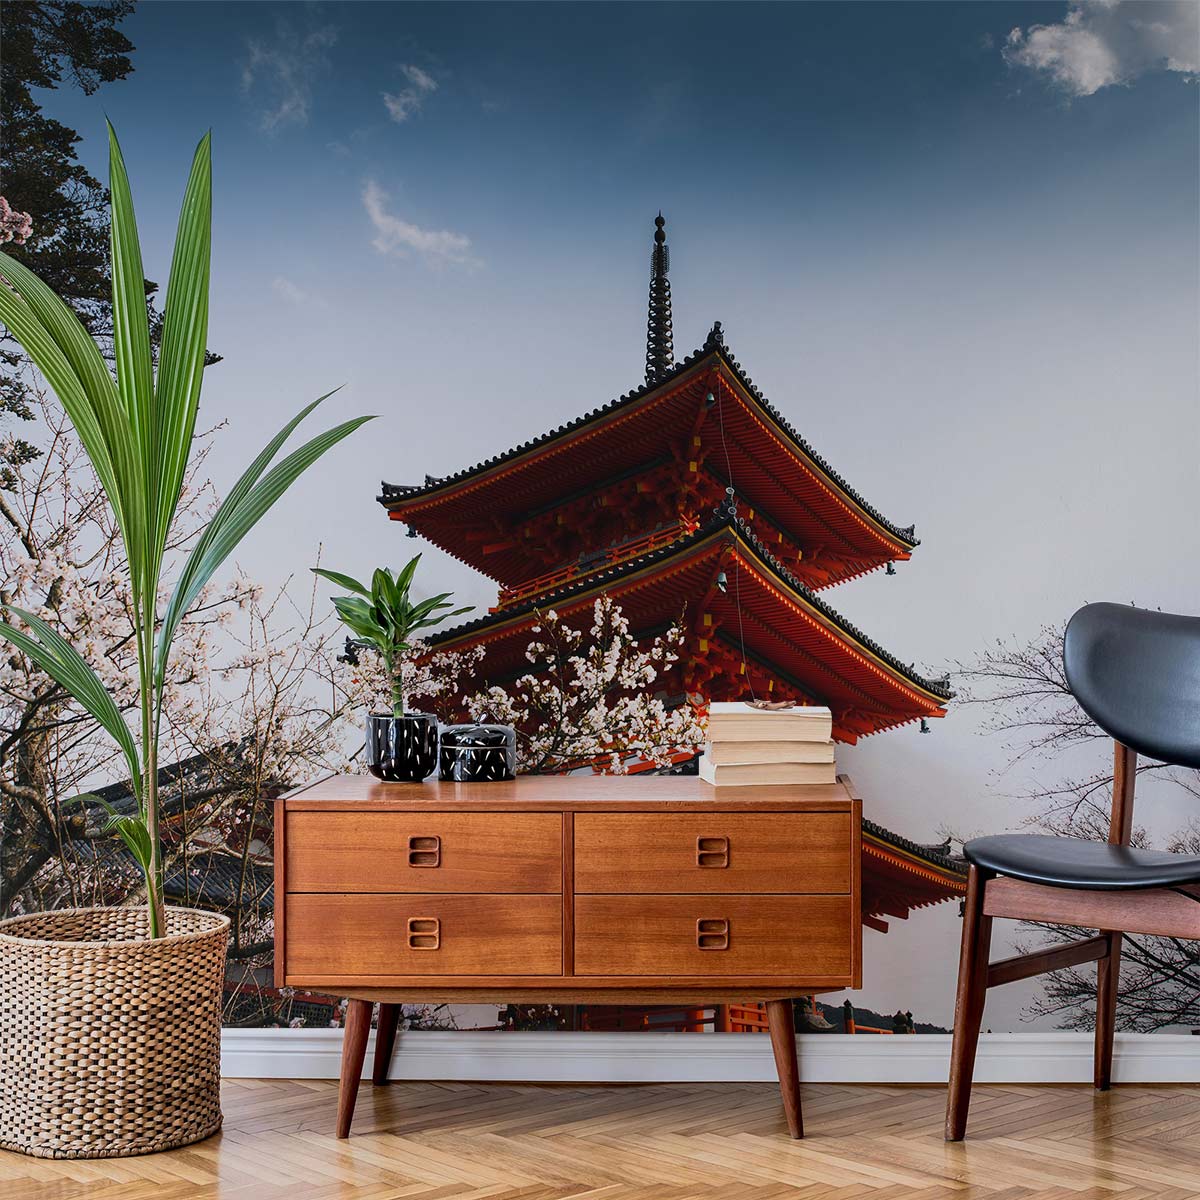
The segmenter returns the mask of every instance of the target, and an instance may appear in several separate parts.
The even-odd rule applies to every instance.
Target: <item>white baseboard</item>
[[[390,1077],[411,1080],[637,1083],[647,1082],[772,1081],[776,1078],[769,1038],[761,1034],[506,1032],[411,1032],[399,1034]],[[798,1037],[801,1079],[810,1082],[942,1084],[947,1080],[950,1036],[808,1035]],[[342,1038],[340,1029],[308,1029],[226,1029],[222,1036],[222,1069],[226,1077],[337,1079]],[[982,1083],[1084,1083],[1092,1078],[1092,1039],[1088,1033],[982,1034],[974,1079]],[[1200,1037],[1183,1034],[1117,1034],[1113,1079],[1131,1083],[1200,1083]],[[374,1044],[367,1051],[367,1073]]]

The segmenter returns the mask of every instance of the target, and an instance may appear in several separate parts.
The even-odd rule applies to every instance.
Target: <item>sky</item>
[[[322,460],[241,548],[239,563],[267,586],[304,574],[321,546],[326,564],[357,576],[423,548],[424,586],[481,606],[494,602],[494,585],[388,522],[375,500],[381,479],[409,483],[476,463],[641,384],[653,216],[667,216],[677,357],[698,347],[715,318],[750,377],[822,455],[879,509],[923,539],[910,562],[825,593],[832,605],[899,656],[939,675],[1002,639],[1027,639],[1089,600],[1114,599],[1183,612],[1200,610],[1196,523],[1200,442],[1197,12],[1195,3],[576,4],[143,3],[125,23],[136,71],[89,99],[66,90],[45,95],[46,109],[82,133],[82,158],[105,178],[104,113],[118,130],[130,170],[149,276],[165,282],[180,197],[195,140],[214,131],[215,241],[210,345],[225,359],[206,376],[202,418],[226,423],[208,462],[217,485],[228,485],[260,445],[303,403],[340,384],[321,421],[372,412],[381,418]],[[961,705],[927,737],[904,728],[839,754],[864,795],[866,815],[915,839],[1020,828],[1035,764],[1006,772],[1007,748]],[[950,904],[866,935],[864,1005],[950,1024],[959,922]],[[1025,984],[991,994],[985,1025],[1021,1029]],[[1164,837],[1189,816],[1166,803],[1145,818]]]

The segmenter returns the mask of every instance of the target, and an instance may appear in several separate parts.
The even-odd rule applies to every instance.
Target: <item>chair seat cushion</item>
[[[1051,886],[1113,891],[1175,886],[1200,882],[1200,857],[1064,837],[1014,834],[983,837],[965,842],[964,853],[968,861],[988,872]]]

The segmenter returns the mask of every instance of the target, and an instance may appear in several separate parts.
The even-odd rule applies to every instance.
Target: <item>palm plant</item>
[[[370,417],[356,417],[322,433],[271,465],[288,437],[325,396],[308,405],[267,444],[224,499],[187,556],[164,612],[157,611],[166,549],[191,453],[205,360],[209,296],[211,228],[211,135],[198,144],[185,192],[167,290],[156,372],[151,346],[143,267],[128,177],[116,135],[109,124],[110,176],[110,243],[116,378],[72,309],[21,263],[0,252],[0,318],[50,384],[73,424],[113,510],[124,546],[129,570],[138,665],[140,736],[135,739],[117,706],[90,665],[51,625],[34,613],[7,605],[27,629],[0,621],[0,634],[25,654],[79,702],[117,742],[128,765],[136,803],[133,815],[110,814],[109,828],[123,838],[145,875],[151,938],[165,934],[159,824],[157,752],[166,669],[176,631],[208,581],[245,536],[302,472]]]
[[[393,717],[404,717],[405,695],[403,674],[404,656],[412,649],[414,636],[422,630],[434,627],[448,618],[472,611],[472,605],[448,611],[451,593],[442,593],[415,603],[410,598],[412,581],[421,556],[418,554],[395,574],[385,568],[375,569],[370,587],[347,575],[321,568],[312,568],[314,573],[355,594],[334,598],[334,606],[340,618],[362,644],[372,647],[380,654],[391,691]]]

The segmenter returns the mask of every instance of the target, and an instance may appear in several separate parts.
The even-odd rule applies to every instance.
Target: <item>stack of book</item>
[[[715,786],[771,784],[816,784],[836,782],[831,712],[827,707],[801,706],[762,708],[741,702],[711,703],[708,721],[709,741],[699,762],[699,775]]]

